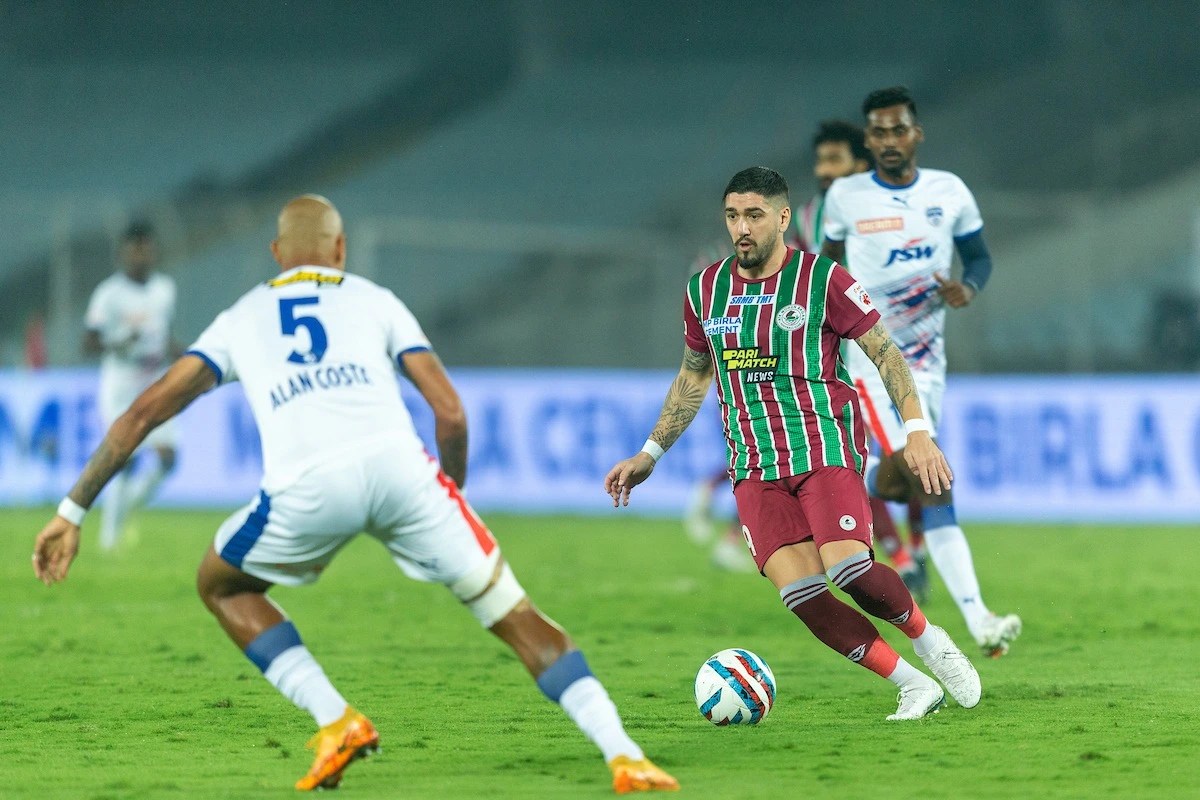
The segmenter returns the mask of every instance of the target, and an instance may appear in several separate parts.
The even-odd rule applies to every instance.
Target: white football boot
[[[1014,614],[1002,615],[989,614],[975,635],[976,642],[989,657],[998,658],[1004,655],[1008,652],[1010,644],[1019,636],[1022,630],[1022,621],[1020,617]]]
[[[936,635],[936,644],[930,653],[921,657],[922,661],[955,700],[964,708],[972,708],[979,703],[981,696],[981,682],[976,669],[943,629],[930,623]]]
[[[897,712],[886,717],[887,721],[902,721],[919,719],[937,711],[945,704],[945,696],[941,686],[934,680],[923,675],[922,680],[911,684],[902,688],[898,695],[898,707]]]

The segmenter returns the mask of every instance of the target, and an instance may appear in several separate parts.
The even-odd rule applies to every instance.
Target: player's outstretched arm
[[[605,490],[613,499],[614,507],[628,505],[631,489],[649,477],[658,458],[673,445],[695,417],[706,396],[713,377],[713,365],[709,353],[692,350],[689,346],[685,351],[682,367],[667,394],[658,421],[642,451],[616,464],[605,477]]]
[[[152,430],[180,412],[197,397],[215,385],[216,377],[204,360],[188,354],[175,362],[165,375],[145,390],[124,414],[115,421],[68,494],[68,500],[81,509],[89,508],[105,485],[125,464],[130,456]],[[56,514],[36,538],[33,560],[34,575],[48,585],[64,579],[78,550],[80,526]]]
[[[861,349],[875,364],[890,398],[904,421],[908,435],[903,456],[914,474],[920,477],[925,492],[940,495],[943,489],[950,489],[952,474],[944,456],[931,437],[929,426],[924,420],[919,397],[910,369],[882,323],[877,321],[870,329],[856,340]]]
[[[467,463],[468,430],[466,416],[459,396],[439,358],[433,351],[413,351],[401,355],[404,371],[431,407],[435,417],[435,433],[442,470],[461,488],[465,487]]]

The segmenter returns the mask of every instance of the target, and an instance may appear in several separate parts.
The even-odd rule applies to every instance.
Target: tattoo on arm
[[[104,487],[125,465],[133,451],[149,431],[136,434],[132,431],[135,424],[127,413],[116,421],[86,465],[77,482],[67,495],[84,508],[89,508]]]
[[[911,372],[902,355],[882,323],[876,323],[869,331],[857,340],[860,346],[877,367],[886,390],[895,407],[905,419],[917,416],[921,413],[919,398]],[[906,413],[906,408],[911,402],[914,406],[907,410],[911,413]]]
[[[710,354],[689,349],[685,350],[683,366],[668,392],[658,422],[649,437],[665,450],[671,447],[695,417],[702,404],[712,379],[713,367]]]

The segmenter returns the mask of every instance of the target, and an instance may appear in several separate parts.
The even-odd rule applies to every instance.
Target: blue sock
[[[953,504],[938,506],[929,506],[923,507],[921,512],[924,529],[927,531],[946,526],[957,525],[955,510]]]
[[[593,676],[581,651],[573,650],[564,654],[540,675],[536,680],[538,687],[551,701],[558,702],[566,689],[580,679]]]
[[[290,648],[303,645],[298,632],[291,621],[285,620],[263,632],[245,647],[244,653],[264,674],[275,658]]]

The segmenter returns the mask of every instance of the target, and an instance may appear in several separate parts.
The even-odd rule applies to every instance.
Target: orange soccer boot
[[[321,728],[308,743],[307,747],[316,751],[316,757],[308,773],[294,785],[299,790],[329,789],[336,788],[340,782],[344,771],[353,760],[374,754],[379,749],[379,735],[370,720],[352,707],[347,706],[345,714],[337,721]]]
[[[655,765],[648,759],[634,760],[626,756],[618,756],[608,764],[613,775],[613,789],[618,794],[646,791],[675,791],[680,788],[677,780]]]

